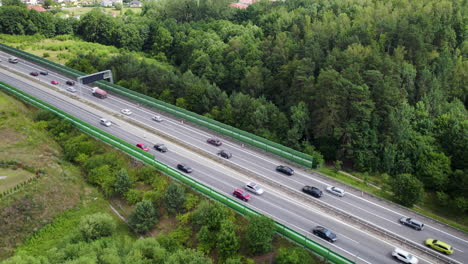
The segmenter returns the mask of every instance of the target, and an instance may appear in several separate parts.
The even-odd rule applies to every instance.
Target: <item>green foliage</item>
[[[144,200],[138,203],[137,202],[135,209],[131,214],[128,219],[128,223],[133,230],[138,233],[144,233],[150,230],[158,221],[159,214],[158,214],[151,201]]]
[[[399,174],[392,179],[391,186],[391,191],[392,189],[394,199],[399,203],[407,207],[411,207],[422,199],[424,194],[423,184],[415,177],[410,174]]]
[[[90,215],[83,217],[80,223],[79,227],[81,235],[85,241],[89,241],[98,239],[102,237],[111,236],[116,228],[116,225],[112,217],[106,214],[100,213],[95,213],[97,214]]]
[[[248,223],[246,234],[247,245],[249,250],[254,254],[261,254],[269,251],[272,247],[271,243],[275,232],[275,225],[273,220],[265,216],[255,216],[250,218],[249,225]]]
[[[136,263],[130,261],[134,261],[139,258],[145,263],[164,264],[167,256],[166,248],[161,247],[159,243],[157,242],[155,238],[147,238],[145,239],[137,240],[132,246],[128,254],[127,253],[126,263]]]
[[[123,195],[129,191],[133,184],[132,180],[130,178],[126,169],[122,168],[122,169],[118,171],[115,175],[115,182],[114,187],[116,192],[122,195]]]
[[[183,210],[185,201],[186,200],[185,189],[181,185],[174,182],[172,182],[166,190],[164,197],[166,208],[166,209],[169,213],[173,215],[177,213],[179,213]]]
[[[136,204],[141,201],[142,201],[143,197],[143,195],[141,191],[136,189],[131,189],[129,190],[124,195],[125,199],[131,204]]]
[[[208,229],[215,230],[219,230],[221,223],[228,215],[227,209],[218,203],[212,203],[207,200],[203,200],[191,215],[194,224],[200,227],[205,225]]]
[[[275,263],[280,264],[294,264],[311,263],[314,261],[313,260],[309,253],[304,249],[299,247],[294,247],[292,248],[280,248],[276,257],[275,262]]]
[[[225,259],[229,257],[234,256],[238,251],[240,247],[239,237],[235,234],[235,226],[230,220],[225,220],[221,222],[219,234],[218,232],[217,237],[217,242],[216,247],[219,252],[221,257]]]
[[[192,249],[183,249],[177,251],[168,257],[165,263],[168,264],[210,264],[213,262],[212,261],[201,253]]]

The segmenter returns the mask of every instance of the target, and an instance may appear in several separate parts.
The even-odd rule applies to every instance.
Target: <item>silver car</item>
[[[339,197],[343,197],[345,195],[345,191],[342,189],[332,186],[328,186],[326,189],[326,191],[332,194],[339,196]]]
[[[126,115],[130,115],[133,113],[128,109],[123,109],[122,108],[121,113]]]
[[[256,194],[261,195],[264,191],[260,186],[253,182],[250,182],[246,184],[245,189],[251,192]]]
[[[392,256],[398,260],[403,262],[404,263],[413,264],[417,264],[418,263],[418,259],[409,253],[399,248],[395,248],[392,253]]]
[[[103,118],[100,120],[100,124],[103,125],[107,127],[111,126],[112,123],[108,120]]]
[[[75,93],[77,90],[73,87],[69,86],[71,87],[67,87],[66,90],[70,92]]]
[[[153,120],[157,122],[162,122],[163,120],[163,118],[161,116],[157,115],[155,116],[153,116],[152,119]]]

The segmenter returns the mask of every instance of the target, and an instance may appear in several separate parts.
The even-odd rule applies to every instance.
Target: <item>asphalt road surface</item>
[[[157,160],[174,167],[181,161],[194,169],[190,176],[229,196],[235,188],[241,188],[247,181],[256,181],[264,187],[265,193],[261,196],[253,196],[248,206],[265,214],[341,254],[360,263],[395,263],[390,254],[393,248],[397,246],[384,237],[377,236],[372,233],[349,224],[332,213],[319,208],[305,197],[301,190],[304,185],[316,186],[324,191],[323,197],[317,200],[386,230],[418,244],[422,244],[426,238],[435,238],[448,243],[454,247],[455,253],[447,257],[455,262],[468,263],[468,238],[467,234],[420,216],[410,211],[390,203],[365,195],[345,185],[338,186],[346,191],[345,197],[338,197],[325,192],[325,187],[336,184],[312,171],[293,166],[295,173],[292,177],[275,171],[276,166],[285,162],[261,151],[246,147],[237,142],[217,136],[209,131],[186,123],[165,114],[146,108],[120,97],[110,95],[105,100],[91,96],[90,87],[75,85],[77,92],[72,93],[65,90],[67,78],[49,71],[49,75],[35,77],[28,74],[33,71],[40,71],[40,67],[20,59],[18,64],[7,63],[8,54],[0,53],[0,80],[16,87],[77,117],[133,144],[144,143],[150,147]],[[313,236],[310,230],[317,225],[325,226],[337,234],[339,240],[332,244]],[[417,231],[402,225],[397,220],[404,216],[413,217],[425,222],[425,230]],[[224,144],[218,148],[205,142],[208,137],[220,137]],[[164,143],[170,150],[166,153],[157,152],[151,147],[156,143]],[[216,154],[222,149],[231,152],[233,156],[229,160],[221,158]],[[114,124],[109,127],[100,126],[98,122],[102,116]],[[157,114],[164,118],[164,122],[157,122],[150,119]],[[123,108],[132,110],[132,114],[128,116],[121,114]],[[60,83],[56,85],[49,84],[54,79]],[[16,72],[22,73],[22,77],[15,75]],[[418,256],[422,264],[425,260]]]

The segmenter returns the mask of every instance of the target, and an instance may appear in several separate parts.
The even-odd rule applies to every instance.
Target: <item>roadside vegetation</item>
[[[429,215],[438,214],[466,227],[468,222],[468,138],[467,99],[468,45],[465,32],[468,8],[464,1],[435,0],[347,1],[332,0],[327,2],[311,0],[261,1],[244,10],[227,8],[229,1],[162,0],[145,3],[140,14],[128,13],[116,19],[95,9],[82,16],[79,21],[23,9],[12,1],[0,9],[0,31],[12,35],[31,35],[40,42],[44,51],[22,42],[12,45],[59,61],[71,67],[88,73],[112,68],[116,81],[123,86],[212,118],[312,155],[317,167],[325,163],[357,175],[365,182],[373,183],[387,191],[382,196]],[[101,45],[87,50],[81,40],[108,46],[100,51]],[[409,187],[401,193],[401,185]]]
[[[309,252],[274,234],[274,225],[272,220],[263,216],[246,219],[220,204],[211,201],[155,170],[82,133],[69,124],[45,111],[37,111],[0,92],[0,109],[3,117],[0,121],[0,134],[5,141],[1,146],[0,164],[10,164],[8,169],[0,169],[5,177],[15,179],[21,176],[22,172],[36,167],[41,173],[40,177],[3,196],[0,200],[0,248],[0,258],[5,264],[56,263],[229,263],[261,263],[274,260],[278,263],[319,263],[320,261]]]

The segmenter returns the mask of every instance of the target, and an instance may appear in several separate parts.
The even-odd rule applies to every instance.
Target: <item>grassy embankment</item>
[[[16,247],[31,237],[36,233],[36,239],[32,239],[20,249],[39,254],[56,245],[67,232],[77,226],[82,216],[98,212],[107,212],[113,216],[108,203],[102,196],[97,189],[86,184],[79,169],[61,159],[61,149],[38,124],[29,119],[35,110],[29,109],[21,103],[3,93],[0,93],[0,161],[8,161],[13,160],[32,167],[45,169],[45,175],[38,180],[27,184],[14,193],[4,197],[0,201],[0,253],[0,259],[4,259],[12,254]],[[16,169],[1,169],[0,174],[4,177],[0,182],[0,190],[9,188],[35,175],[20,168]],[[118,232],[128,234],[127,226],[118,220]],[[38,232],[43,235],[37,236]]]
[[[137,238],[134,234],[130,232],[128,226],[113,213],[109,205],[109,200],[102,196],[99,190],[85,182],[85,177],[79,168],[63,160],[61,148],[43,128],[48,124],[41,122],[35,122],[30,119],[36,110],[25,105],[0,91],[0,161],[13,160],[32,167],[44,169],[45,173],[41,178],[26,185],[14,193],[3,197],[0,202],[0,260],[5,259],[13,255],[30,256],[45,256],[50,249],[62,247],[64,242],[76,232],[82,217],[99,212],[103,212],[113,216],[118,224],[117,230],[112,236],[118,238],[127,237],[133,240]],[[189,226],[181,226],[177,217],[163,215],[155,228],[147,235],[156,237],[160,234],[169,234],[186,237],[187,241],[195,247],[193,239],[195,235]],[[280,247],[293,247],[292,243],[276,235],[273,244],[273,250],[265,254],[247,259],[249,263],[259,263],[272,262]],[[0,170],[1,174],[9,184],[19,183],[35,175],[24,171],[20,168]],[[134,209],[124,199],[114,198],[110,202],[126,217]],[[239,233],[244,234],[248,220],[239,215],[232,214],[240,228]],[[127,156],[102,143],[95,142],[108,152],[112,151],[117,153],[130,164],[132,160]],[[151,187],[142,183],[138,183],[137,189],[143,192]],[[242,247],[240,254],[246,254],[248,250]],[[314,263],[321,262],[316,259]],[[193,200],[199,201],[200,197]]]

